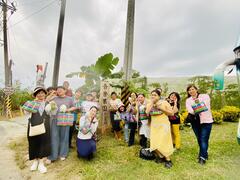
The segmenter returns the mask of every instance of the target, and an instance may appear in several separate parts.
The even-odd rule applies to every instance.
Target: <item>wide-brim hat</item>
[[[122,103],[120,103],[118,104],[117,105],[118,110],[120,107],[124,107],[126,106]]]
[[[41,91],[43,91],[46,95],[47,93],[47,92],[45,88],[41,87],[36,87],[33,92],[33,97],[37,97],[35,96]]]
[[[91,92],[89,92],[85,95],[88,96],[93,96]]]

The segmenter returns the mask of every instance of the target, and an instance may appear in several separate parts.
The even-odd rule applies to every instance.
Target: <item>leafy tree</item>
[[[162,90],[162,96],[166,96],[165,97],[169,94],[167,94],[169,89],[168,87],[168,83],[166,82],[167,83],[163,83],[161,88]]]
[[[195,76],[197,77],[190,78],[189,81],[191,84],[195,84],[198,88],[200,93],[209,93],[211,94],[213,89],[214,83],[211,76]]]
[[[185,104],[187,97],[187,92],[180,92],[179,94],[181,98],[180,103],[180,111],[184,111],[186,108],[186,102]]]
[[[157,82],[156,82],[149,84],[149,86],[155,88],[153,89],[157,88],[160,88],[161,86],[161,84]]]
[[[81,87],[80,88],[83,92],[87,92],[94,89],[95,90],[99,90],[100,88],[100,81],[104,79],[110,78],[112,76],[112,72],[118,63],[119,62],[119,58],[117,57],[113,57],[113,55],[112,53],[108,53],[98,58],[98,59],[95,64],[93,64],[89,66],[81,66],[80,69],[82,71],[78,72],[73,72],[66,75],[67,78],[70,78],[74,76],[77,76],[81,78],[85,78],[85,84]]]
[[[110,54],[104,54],[106,55],[102,56],[99,58],[98,59],[94,67],[94,71],[95,70],[97,75],[101,75],[99,76],[103,79],[106,79],[110,77],[112,73],[112,72],[117,64],[118,64],[119,60],[119,58],[117,57],[114,58],[112,53],[108,53]]]
[[[225,100],[226,104],[229,106],[235,106],[240,107],[240,96],[238,92],[238,85],[236,84],[229,84],[225,89],[225,94],[224,92]]]
[[[211,97],[211,108],[217,110],[221,109],[224,105],[224,96],[223,96],[224,94],[219,90],[218,90],[214,92]]]

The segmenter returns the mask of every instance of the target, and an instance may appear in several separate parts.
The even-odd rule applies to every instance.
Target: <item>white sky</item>
[[[180,1],[174,0],[136,0],[135,34],[134,41],[134,51],[133,68],[141,72],[141,74],[149,77],[172,76],[184,76],[210,74],[214,71],[215,67],[223,61],[234,57],[233,49],[240,33],[239,11],[240,7],[240,0],[184,0]],[[120,58],[120,62],[117,68],[119,70],[123,63],[124,46],[127,10],[127,0],[67,0],[67,3],[60,71],[60,79],[59,84],[66,80],[65,75],[70,72],[78,71],[82,65],[89,65],[94,63],[98,57],[106,53],[111,52],[116,56]],[[36,75],[35,65],[49,63],[47,75],[46,86],[51,85],[54,58],[60,7],[59,0],[56,0],[53,4],[42,11],[22,21],[20,21],[48,4],[53,0],[16,0],[17,4],[17,10],[9,19],[9,35],[10,57],[14,62],[13,72],[14,80],[20,80],[24,87],[34,86]],[[0,47],[0,86],[2,86],[4,77],[3,64],[3,47]],[[69,79],[71,86],[75,88],[82,85],[84,79],[74,78]],[[13,2],[13,0],[8,0],[8,2]]]

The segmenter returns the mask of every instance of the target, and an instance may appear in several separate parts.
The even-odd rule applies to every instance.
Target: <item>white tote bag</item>
[[[29,135],[30,137],[40,135],[46,133],[45,125],[44,124],[45,120],[44,119],[43,123],[42,123],[38,125],[32,126],[30,122],[29,131]]]

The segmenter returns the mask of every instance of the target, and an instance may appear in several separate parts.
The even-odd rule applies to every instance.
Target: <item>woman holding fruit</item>
[[[31,117],[29,119],[27,135],[29,146],[29,160],[33,160],[33,163],[30,169],[32,171],[38,170],[41,173],[46,173],[47,169],[44,164],[43,159],[45,157],[49,156],[51,151],[50,132],[50,120],[49,111],[47,111],[47,103],[45,99],[47,92],[44,88],[40,87],[34,88],[33,97],[36,98],[32,101],[28,101],[23,105],[23,109],[28,112],[31,113]],[[41,126],[42,124],[42,129],[44,129],[44,131],[37,133],[33,134],[32,127]]]
[[[69,123],[72,122],[73,124],[73,114],[69,113],[75,110],[73,99],[70,97],[66,96],[66,89],[62,86],[58,86],[57,89],[57,95],[55,98],[54,97],[50,103],[52,106],[56,106],[57,110],[55,115],[52,115],[51,137],[51,154],[46,162],[48,164],[60,158],[61,161],[65,160],[68,154],[69,150],[69,130],[71,125],[73,125]]]

